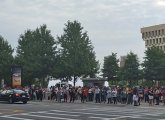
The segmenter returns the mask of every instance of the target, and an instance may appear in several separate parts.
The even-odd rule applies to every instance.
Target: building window
[[[149,32],[149,37],[151,37],[151,32]]]
[[[156,44],[158,44],[158,39],[156,39]]]
[[[164,29],[162,29],[162,35],[164,35]]]
[[[155,36],[157,36],[157,29],[155,32]]]
[[[158,30],[158,35],[160,35],[160,30]]]
[[[162,50],[162,46],[160,46],[161,51]]]
[[[148,45],[148,40],[146,40],[146,45]]]
[[[155,39],[153,39],[153,44],[155,44]]]
[[[154,31],[152,31],[152,36],[154,36]]]
[[[146,32],[146,37],[148,37],[148,32]]]
[[[161,43],[161,38],[159,38],[159,43]]]
[[[142,32],[142,38],[146,37],[145,36],[144,32],[143,34]]]
[[[165,43],[165,36],[163,39],[163,43]]]

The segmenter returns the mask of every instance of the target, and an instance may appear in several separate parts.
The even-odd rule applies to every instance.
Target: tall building
[[[145,42],[145,47],[147,48],[151,48],[149,47],[155,46],[164,51],[165,53],[165,24],[159,24],[161,25],[157,25],[146,27],[141,28],[142,38]]]
[[[126,56],[120,56],[120,67],[124,67],[126,58],[128,57]]]

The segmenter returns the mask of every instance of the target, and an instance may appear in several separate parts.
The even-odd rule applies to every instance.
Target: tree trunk
[[[75,88],[75,82],[76,84],[77,77],[74,76],[74,81],[73,82]]]

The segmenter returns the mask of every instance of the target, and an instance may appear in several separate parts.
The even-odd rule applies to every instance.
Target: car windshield
[[[24,91],[20,90],[14,90],[15,93],[26,93]]]

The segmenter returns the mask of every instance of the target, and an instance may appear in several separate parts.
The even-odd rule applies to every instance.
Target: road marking
[[[46,114],[55,115],[68,116],[77,117],[81,115],[75,115],[67,114],[55,113],[42,112],[33,112],[36,113],[41,113]]]
[[[58,119],[67,120],[65,119],[70,120],[79,120],[77,119],[71,119],[67,118],[57,117],[46,116],[38,115],[26,114],[22,114],[22,115],[35,117],[46,118]],[[23,120],[24,120],[24,119],[23,118]]]
[[[143,118],[143,117],[139,115],[140,116],[121,116],[113,118],[109,118],[99,117],[90,117],[88,118],[95,119],[108,120],[117,120],[127,118],[139,118],[148,119],[152,119],[150,118]]]
[[[23,120],[33,120],[35,119],[30,119],[17,117],[5,116],[0,116],[0,117],[12,119]]]
[[[75,113],[82,114],[92,115],[99,116],[121,116],[119,115],[112,115],[106,114],[102,114],[96,113],[98,114],[94,113],[90,113],[92,112],[87,113],[81,112],[73,112],[67,111],[55,110],[51,110],[49,111],[60,112],[65,113],[69,113],[73,114],[71,113],[75,114],[73,113],[77,114]]]
[[[164,114],[164,112],[162,111],[157,112],[156,110],[152,109],[142,109],[144,110],[137,108],[139,109],[134,108],[126,109],[126,110],[122,108],[121,109],[109,108],[88,108],[90,109],[84,108],[85,109],[81,108],[83,109],[73,109],[73,111],[65,110],[49,110],[32,112],[16,114],[12,114],[8,115],[0,116],[0,118],[6,118],[16,120],[33,120],[41,118],[49,119],[70,120],[76,120],[80,119],[80,116],[83,116],[87,118],[85,119],[91,119],[108,120],[114,120],[123,119],[123,120],[128,118],[132,119],[139,118],[145,120],[149,120],[153,118],[153,116],[160,116]],[[15,110],[15,112],[20,112],[19,110]],[[31,115],[32,119],[26,118],[29,117],[30,117]],[[100,109],[100,111],[96,111],[99,109]],[[165,120],[165,119],[159,119],[161,120]],[[34,118],[35,117],[37,118]],[[74,118],[71,118],[72,117]]]
[[[165,108],[158,107],[156,108],[154,106],[152,107],[153,106],[150,106],[146,107],[139,107],[142,108],[149,109],[163,109],[164,111]]]
[[[23,112],[25,110],[13,110],[14,113]]]

